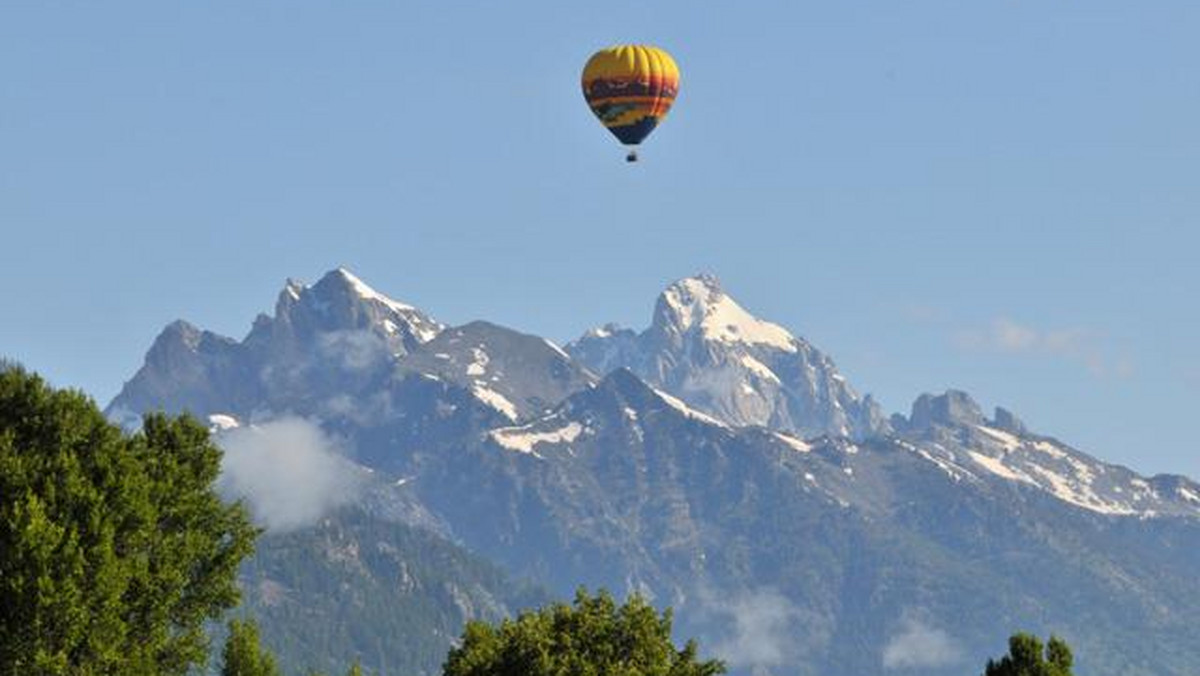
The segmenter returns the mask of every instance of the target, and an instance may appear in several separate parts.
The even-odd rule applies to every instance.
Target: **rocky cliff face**
[[[274,316],[259,315],[245,339],[240,341],[199,330],[181,320],[170,325],[158,336],[143,365],[108,407],[109,415],[133,426],[143,411],[160,409],[175,413],[188,411],[201,417],[220,413],[243,419],[291,411],[305,415],[337,396],[356,397],[372,387],[380,374],[386,374],[398,359],[438,335],[444,327],[419,310],[379,294],[344,268],[329,272],[311,287],[289,280],[277,300]]]

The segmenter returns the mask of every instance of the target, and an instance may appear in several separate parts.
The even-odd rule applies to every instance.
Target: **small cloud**
[[[910,614],[906,614],[902,619],[898,630],[887,643],[883,650],[882,661],[885,669],[926,669],[950,666],[960,661],[962,657],[962,650],[956,641],[947,633]]]
[[[290,530],[312,524],[331,510],[349,501],[354,494],[359,480],[350,464],[337,453],[334,445],[316,424],[300,418],[288,418],[233,429],[218,436],[217,441],[224,451],[220,487],[223,492],[235,498],[244,498],[255,518],[272,531]]]
[[[806,629],[811,618],[787,598],[773,589],[761,589],[731,594],[705,589],[700,592],[702,613],[717,620],[718,625],[723,627],[712,642],[712,652],[733,668],[757,676],[770,674],[772,669],[790,664],[806,649],[806,641],[813,638]]]
[[[1135,371],[1134,363],[1127,357],[1112,355],[1101,334],[1084,329],[1073,328],[1044,330],[1001,317],[985,327],[962,330],[954,334],[953,342],[959,349],[978,352],[996,352],[1008,354],[1026,354],[1050,356],[1081,365],[1090,373],[1099,377],[1114,377],[1124,379],[1132,377]]]
[[[785,661],[787,641],[787,630],[791,624],[790,620],[795,613],[789,601],[780,595],[764,592],[757,592],[734,600],[728,609],[733,621],[733,633],[716,650],[735,666],[778,666]]]
[[[319,335],[318,350],[323,359],[339,364],[345,371],[362,371],[371,370],[388,361],[391,357],[386,341],[381,337],[367,330],[338,330]]]

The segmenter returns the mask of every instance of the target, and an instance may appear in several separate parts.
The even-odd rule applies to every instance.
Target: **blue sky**
[[[698,271],[713,271],[745,306],[794,330],[831,354],[859,389],[873,392],[889,410],[905,410],[919,392],[958,387],[1017,411],[1033,428],[1140,471],[1200,474],[1200,446],[1192,419],[1200,393],[1200,273],[1194,259],[1200,246],[1200,3],[1190,2],[788,2],[523,2],[3,3],[0,17],[0,352],[106,403],[134,371],[160,327],[177,317],[240,338],[257,312],[270,309],[286,277],[312,280],[344,264],[372,285],[453,324],[480,317],[564,341],[606,320],[644,327],[662,285]],[[684,75],[678,105],[632,167],[584,106],[577,82],[582,64],[594,49],[617,42],[651,42],[672,51]]]

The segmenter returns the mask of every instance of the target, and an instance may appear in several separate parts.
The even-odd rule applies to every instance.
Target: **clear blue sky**
[[[1200,440],[1194,422],[1200,391],[1200,188],[1200,2],[1187,1],[698,2],[454,2],[70,3],[15,0],[0,8],[0,352],[106,403],[134,371],[160,327],[177,317],[240,339],[290,276],[309,280],[344,264],[378,288],[453,324],[481,317],[564,341],[605,320],[644,327],[660,287],[676,277],[711,270],[745,306],[802,334],[833,355],[858,389],[874,392],[889,410],[906,410],[917,393],[954,386],[1017,411],[1036,429],[1141,471],[1200,473]],[[578,90],[579,69],[594,48],[638,40],[672,51],[684,72],[680,102],[633,167],[589,114]]]

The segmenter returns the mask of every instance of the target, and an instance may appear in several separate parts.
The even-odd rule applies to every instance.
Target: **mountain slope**
[[[996,638],[1017,627],[1055,629],[1086,650],[1080,662],[1091,673],[1175,673],[1198,658],[1189,641],[1199,620],[1200,530],[1193,516],[1136,522],[1077,507],[1038,487],[990,475],[956,476],[926,457],[929,448],[898,439],[851,443],[832,439],[809,444],[767,429],[732,429],[655,392],[627,371],[616,371],[594,389],[574,395],[551,415],[529,424],[492,430],[478,447],[465,450],[443,470],[414,479],[422,500],[454,525],[456,536],[514,570],[529,570],[561,591],[580,581],[645,592],[678,608],[682,626],[722,646],[730,621],[724,602],[770,593],[788,617],[787,659],[774,665],[747,660],[739,668],[782,666],[790,673],[883,674],[883,647],[909,617],[918,616],[947,632],[963,656],[981,664]],[[963,663],[923,665],[922,674],[957,674]],[[1111,637],[1137,638],[1138,646],[1112,650]]]
[[[477,321],[445,331],[400,361],[400,371],[404,373],[430,374],[471,390],[477,398],[492,406],[513,421],[543,414],[570,394],[594,383],[596,378],[550,341],[485,322]]]
[[[516,584],[495,566],[428,532],[374,518],[356,510],[345,510],[310,528],[264,537],[242,571],[243,611],[259,621],[264,643],[277,653],[286,672],[299,674],[315,668],[327,673],[342,673],[357,658],[367,672],[417,676],[437,674],[446,655],[469,619],[495,621],[549,601],[548,593],[524,583]]]
[[[1015,629],[1060,633],[1080,650],[1081,672],[1105,676],[1200,672],[1200,485],[1180,476],[1142,477],[1028,429],[1002,408],[990,420],[964,392],[921,396],[909,414],[884,421],[873,401],[852,391],[827,357],[784,330],[747,314],[710,279],[691,279],[668,288],[647,331],[601,330],[561,351],[541,339],[481,322],[425,334],[366,351],[382,323],[314,305],[310,312],[342,318],[313,330],[278,329],[297,340],[233,342],[186,326],[171,326],[113,408],[206,406],[216,425],[295,414],[317,424],[375,477],[372,489],[354,497],[371,518],[417,523],[563,595],[580,583],[642,593],[677,607],[679,627],[730,660],[736,672],[871,676],[895,673],[959,674],[1002,650],[1001,640]],[[913,637],[936,637],[941,648],[933,656],[912,646]],[[348,326],[371,336],[333,340],[320,338]],[[374,582],[346,580],[348,599]]]

